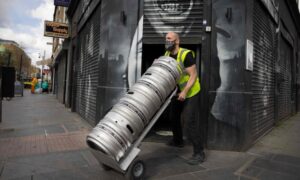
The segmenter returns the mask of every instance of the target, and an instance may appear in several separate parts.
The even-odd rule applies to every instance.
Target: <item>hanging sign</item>
[[[44,32],[44,36],[60,38],[67,38],[69,37],[68,30],[68,24],[56,22],[50,21],[45,21]]]
[[[70,2],[70,0],[54,0],[54,5],[57,6],[61,6],[68,7]]]

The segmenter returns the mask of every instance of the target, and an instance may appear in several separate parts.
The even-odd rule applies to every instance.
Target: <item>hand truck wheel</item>
[[[139,180],[143,179],[144,175],[145,175],[146,169],[144,162],[140,160],[137,160],[132,163],[132,164],[129,168],[126,175],[127,179]]]

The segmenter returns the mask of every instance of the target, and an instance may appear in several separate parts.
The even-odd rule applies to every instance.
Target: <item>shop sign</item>
[[[70,0],[54,0],[54,5],[57,6],[61,6],[68,7],[70,2]]]
[[[69,37],[68,30],[68,24],[56,22],[50,21],[45,21],[44,26],[44,36],[60,38],[67,38]]]

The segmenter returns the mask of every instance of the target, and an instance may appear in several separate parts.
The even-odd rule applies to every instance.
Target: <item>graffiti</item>
[[[79,58],[80,64],[80,73],[83,73],[83,66],[84,56],[83,51],[84,53],[83,46],[81,46],[80,49],[80,60]]]
[[[88,77],[87,86],[86,84],[87,88],[87,92],[86,97],[90,97],[91,95],[92,82],[91,81],[91,76],[89,73]],[[91,103],[89,98],[86,99],[85,113],[85,117],[88,117],[88,113],[90,108],[91,108]]]
[[[87,42],[87,47],[91,47],[90,48],[87,48],[87,52],[89,56],[93,56],[94,54],[94,48],[91,48],[94,47],[94,33],[93,35],[94,30],[94,26],[92,23],[91,26],[89,36],[88,34],[86,38]]]
[[[258,74],[258,78],[257,83],[262,85],[263,86],[260,93],[261,93],[262,97],[263,113],[262,113],[264,118],[265,117],[268,115],[267,110],[269,104],[270,90],[270,86],[269,81],[270,83],[272,81],[271,76],[270,69],[268,69],[273,67],[267,62],[270,60],[268,59],[272,57],[272,52],[267,50],[266,48],[271,47],[271,45],[268,39],[266,34],[262,29],[259,34],[260,34],[258,42],[258,46],[262,50],[257,52],[257,57],[261,57],[266,63],[263,64],[257,67]]]
[[[193,19],[191,13],[196,4],[194,1],[196,0],[167,0],[169,1],[161,0],[145,0],[144,3],[146,8],[144,10],[144,14],[146,21],[150,23],[155,32],[162,37],[169,31],[174,31],[181,34],[183,36],[189,33],[194,21],[187,21],[188,18]]]

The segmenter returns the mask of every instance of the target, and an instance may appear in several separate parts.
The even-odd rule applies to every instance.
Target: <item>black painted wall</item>
[[[0,65],[0,124],[2,121],[2,68]]]

